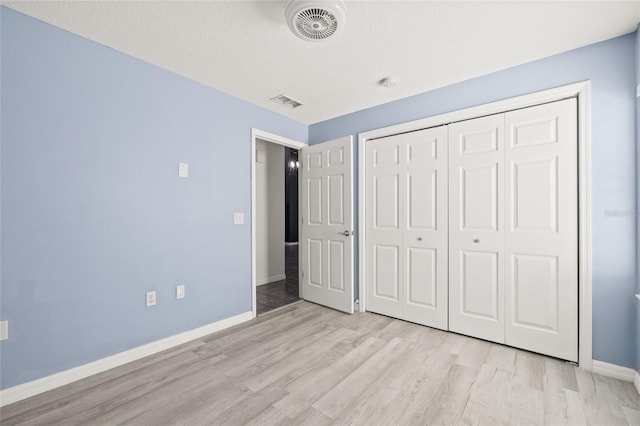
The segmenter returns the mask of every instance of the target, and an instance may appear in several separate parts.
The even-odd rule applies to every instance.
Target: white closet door
[[[366,236],[366,308],[371,311],[402,319],[402,303],[404,292],[402,268],[404,216],[402,212],[405,187],[402,171],[402,160],[406,154],[401,135],[367,141],[365,146],[366,152],[366,200],[365,204]]]
[[[369,141],[366,145],[366,231],[367,235],[366,262],[367,310],[442,329],[448,329],[447,258],[447,132],[445,126]]]
[[[507,170],[506,177],[506,219],[507,223],[506,244],[506,344],[573,361],[578,361],[578,290],[577,131],[577,109],[576,98],[510,112],[505,115],[506,140],[505,149]]]
[[[447,149],[447,130],[445,126],[402,135],[405,148],[405,164],[403,176],[405,180],[404,219],[404,279],[405,287],[403,319],[441,329],[448,330],[448,273],[447,269],[448,249],[447,241],[448,233],[447,182],[448,178]]]
[[[505,339],[504,294],[504,198],[503,194],[504,136],[504,114],[500,114],[451,124],[449,130],[449,155],[450,161],[449,178],[450,188],[449,207],[450,211],[449,246],[449,327],[451,331],[503,343]]]
[[[307,300],[349,313],[353,313],[353,214],[352,204],[353,196],[352,173],[352,137],[346,137],[301,149],[302,165],[300,196],[300,209],[302,213],[301,238],[302,276],[302,297]]]

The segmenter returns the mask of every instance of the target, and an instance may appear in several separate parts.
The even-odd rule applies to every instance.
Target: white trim
[[[587,371],[592,369],[592,253],[591,237],[592,233],[591,210],[591,136],[590,124],[591,81],[585,81],[569,85],[451,112],[413,121],[364,132],[358,135],[359,179],[359,278],[358,286],[361,311],[366,311],[365,277],[366,265],[366,237],[364,231],[365,221],[364,217],[365,195],[365,144],[368,140],[445,124],[453,122],[527,107],[558,100],[574,96],[578,97],[579,200],[579,366]]]
[[[279,274],[279,275],[268,277],[264,279],[259,279],[261,280],[257,281],[257,286],[265,285],[270,283],[279,281],[287,279],[286,278],[286,274]]]
[[[256,175],[255,167],[256,157],[256,140],[259,139],[276,144],[281,145],[299,150],[304,147],[309,146],[300,142],[257,129],[252,128],[251,133],[251,225],[251,271],[252,293],[252,308],[253,318],[257,315],[256,288],[257,284],[256,263]],[[298,283],[302,283],[301,277]]]
[[[366,238],[365,231],[365,152],[365,144],[367,137],[365,133],[360,133],[358,136],[358,220],[358,268],[359,272],[358,289],[359,311],[366,312],[365,272],[366,274],[365,251]]]
[[[97,374],[154,354],[244,322],[251,320],[253,317],[251,312],[247,312],[212,323],[166,338],[159,340],[77,367],[6,389],[0,391],[0,406],[5,406],[36,395]]]
[[[600,361],[594,360],[592,362],[592,372],[596,374],[621,380],[628,382],[634,382],[634,376],[637,374],[634,369],[620,366]]]
[[[634,374],[634,378],[633,382],[634,386],[640,395],[640,374],[636,371]]]

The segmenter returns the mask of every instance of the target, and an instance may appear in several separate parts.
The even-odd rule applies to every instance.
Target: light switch
[[[184,299],[185,297],[185,286],[183,285],[179,285],[177,286],[176,287],[176,299]]]
[[[234,224],[236,225],[240,225],[244,224],[244,214],[242,213],[234,213]]]
[[[8,339],[8,321],[0,321],[0,341]]]
[[[188,164],[186,163],[179,163],[179,177],[188,177]]]

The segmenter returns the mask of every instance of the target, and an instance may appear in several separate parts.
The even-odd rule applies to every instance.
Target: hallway
[[[285,269],[286,279],[263,285],[257,286],[256,290],[257,304],[257,316],[272,310],[289,304],[299,300],[299,294],[298,249],[299,245],[296,243],[286,243],[285,248]]]

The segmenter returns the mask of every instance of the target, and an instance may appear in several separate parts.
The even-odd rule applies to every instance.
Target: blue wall
[[[309,127],[3,7],[1,11],[1,207],[1,319],[10,321],[10,339],[2,342],[1,388],[6,388],[76,366],[171,335],[251,310],[250,247],[250,136],[251,126],[306,143]],[[156,289],[159,303],[151,309],[144,306],[144,294]],[[189,162],[189,178],[177,178],[178,162]],[[233,211],[246,213],[245,226],[233,226]],[[186,284],[186,299],[175,301],[175,285]]]
[[[624,36],[523,65],[312,125],[309,131],[309,143],[313,144],[344,136],[486,103],[590,79],[592,83],[591,123],[592,137],[592,182],[593,196],[591,209],[593,221],[593,353],[594,359],[628,367],[635,366],[636,308],[634,295],[636,286],[636,251],[635,224],[636,192],[634,37],[634,33]]]

